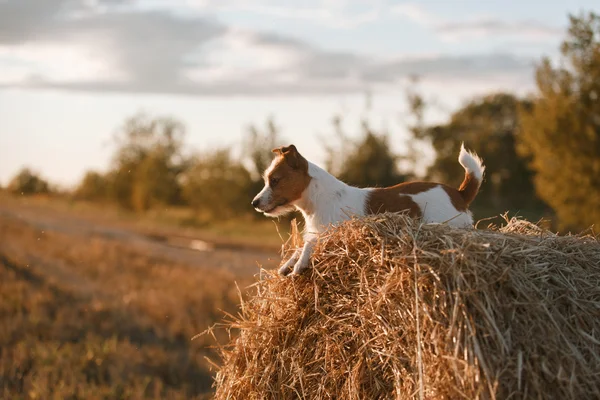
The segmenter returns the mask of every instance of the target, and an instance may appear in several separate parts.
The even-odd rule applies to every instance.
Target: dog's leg
[[[279,268],[278,272],[280,275],[285,276],[289,274],[291,272],[292,266],[294,266],[296,262],[299,258],[300,256],[301,250],[302,249],[299,248],[295,249],[292,255],[284,265]]]
[[[308,268],[311,256],[314,248],[316,244],[316,238],[312,238],[309,240],[305,241],[302,251],[297,262],[295,263],[293,271],[291,275],[297,275],[301,273]]]

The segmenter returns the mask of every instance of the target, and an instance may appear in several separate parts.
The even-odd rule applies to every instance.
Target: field
[[[278,247],[280,240],[272,223],[260,232],[270,232],[268,239],[257,236],[246,238],[238,232],[219,232],[212,229],[183,229],[150,221],[140,221],[131,216],[120,216],[119,212],[38,199],[17,199],[2,197],[0,203],[0,398],[15,399],[209,398],[212,394],[213,371],[209,359],[217,360],[214,340],[207,336],[192,338],[223,317],[225,312],[237,313],[239,300],[238,285],[242,293],[259,271],[259,265],[272,269],[279,260]]]

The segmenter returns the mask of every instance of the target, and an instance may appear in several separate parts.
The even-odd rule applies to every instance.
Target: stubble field
[[[195,336],[223,318],[224,312],[237,313],[239,301],[238,286],[243,293],[259,271],[259,264],[266,268],[273,268],[279,259],[276,246],[270,244],[258,247],[226,240],[210,242],[179,232],[175,229],[144,231],[114,220],[80,215],[40,204],[5,199],[0,204],[0,398],[27,399],[207,398],[211,396],[213,371],[209,360],[218,361],[214,339],[207,335],[191,340]],[[225,332],[217,332],[217,340],[226,341]]]

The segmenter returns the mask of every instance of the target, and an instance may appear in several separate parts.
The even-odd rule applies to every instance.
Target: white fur
[[[274,158],[268,168],[264,171],[263,176],[264,179],[266,179],[270,174],[273,170],[277,164],[278,160],[278,158]]]
[[[420,208],[423,222],[428,223],[436,223],[447,222],[448,225],[458,227],[467,227],[473,224],[472,216],[470,211],[462,212],[458,211],[453,205],[449,196],[445,190],[440,186],[436,186],[426,191],[416,194],[408,195]]]
[[[267,183],[255,198],[255,200],[259,200],[261,204],[267,204],[271,202],[272,190],[269,184]]]
[[[258,201],[258,205],[256,208],[257,211],[262,212],[266,215],[272,217],[277,217],[285,214],[289,212],[294,210],[295,207],[292,205],[286,205],[277,207],[267,212],[264,211],[263,208],[271,204],[272,200],[272,195],[273,191],[269,184],[267,183],[258,195],[254,198],[253,203],[254,205],[254,201]]]
[[[305,231],[304,235],[305,243],[302,249],[297,249],[289,260],[278,271],[284,275],[293,265],[293,274],[298,274],[307,268],[316,242],[317,235],[323,232],[329,227],[348,219],[353,215],[361,216],[365,214],[365,206],[370,189],[363,189],[350,186],[337,179],[326,171],[309,161],[308,173],[311,178],[310,182],[300,198],[292,204],[303,214],[305,221]]]
[[[309,162],[308,175],[312,178],[302,197],[293,203],[299,211],[301,211],[305,219],[307,235],[316,235],[324,231],[329,225],[338,223],[347,219],[354,215],[364,215],[365,205],[369,191],[369,189],[362,189],[350,186],[340,181],[326,171],[312,163]]]
[[[482,161],[480,157],[475,154],[468,151],[464,148],[464,143],[462,143],[460,152],[458,160],[461,165],[468,173],[473,173],[474,176],[481,184],[485,168]]]

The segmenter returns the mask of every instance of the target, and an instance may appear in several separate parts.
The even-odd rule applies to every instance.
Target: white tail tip
[[[476,179],[477,179],[481,182],[483,178],[485,167],[482,160],[478,155],[473,152],[470,152],[466,150],[462,142],[460,153],[458,159],[459,162],[468,173],[473,173]]]

